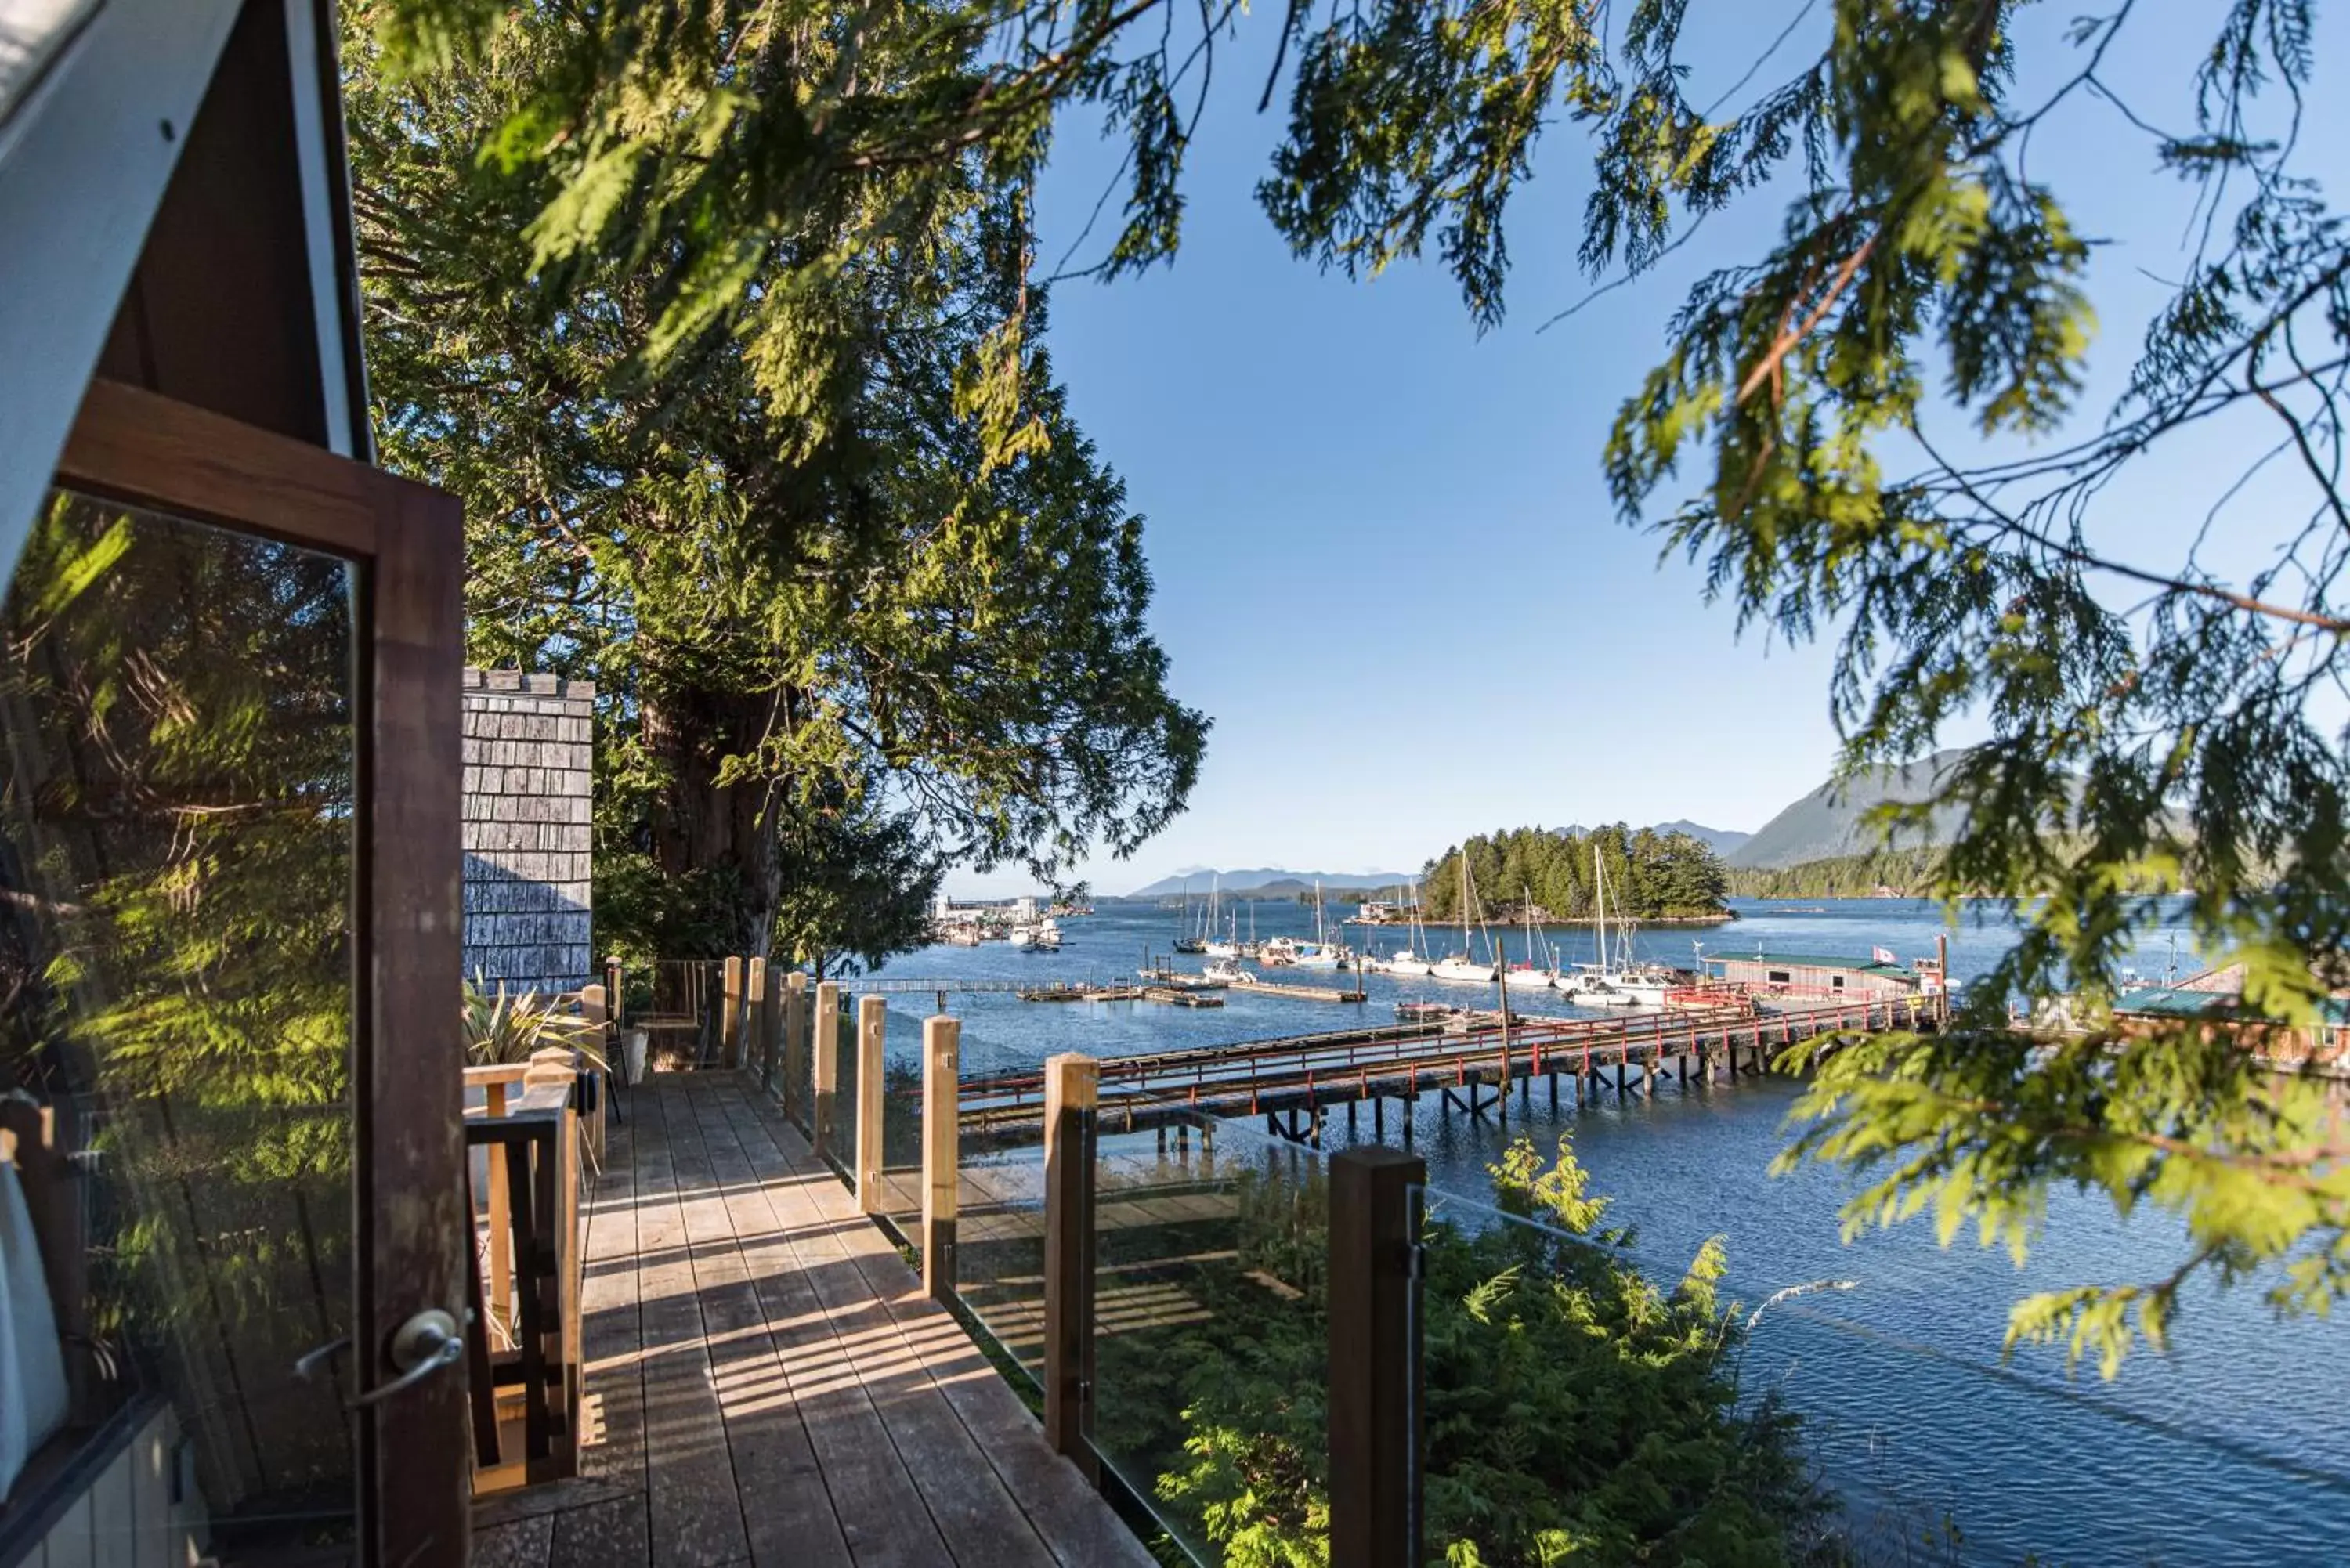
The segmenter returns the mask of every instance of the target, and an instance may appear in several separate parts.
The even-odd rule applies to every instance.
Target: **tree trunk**
[[[756,751],[766,733],[774,700],[766,695],[653,688],[650,681],[640,709],[643,738],[650,752],[671,771],[671,783],[656,794],[650,824],[653,858],[664,875],[683,877],[702,874],[726,895],[723,904],[721,952],[767,957],[783,885],[771,780],[758,776],[723,785],[716,781],[726,758]]]

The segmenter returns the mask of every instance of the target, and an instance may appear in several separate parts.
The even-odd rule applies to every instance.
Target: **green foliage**
[[[0,664],[0,1080],[82,1108],[99,1157],[89,1192],[92,1320],[128,1375],[213,1392],[181,1406],[201,1452],[207,1494],[223,1506],[348,1472],[348,1428],[332,1391],[293,1384],[283,1339],[289,1316],[331,1332],[349,1323],[353,1041],[351,945],[358,765],[350,568],[314,553],[58,493],[32,529],[8,591]],[[243,1366],[232,1389],[214,1386],[224,1355]]]
[[[1522,1138],[1491,1169],[1501,1206],[1521,1220],[1474,1227],[1433,1214],[1424,1234],[1428,1544],[1447,1562],[1503,1568],[1580,1560],[1604,1563],[1769,1564],[1843,1561],[1831,1506],[1807,1480],[1793,1418],[1767,1401],[1742,1408],[1724,1355],[1740,1343],[1737,1312],[1716,1294],[1725,1259],[1719,1241],[1708,1241],[1672,1290],[1652,1286],[1616,1250],[1626,1238],[1601,1227],[1605,1210],[1564,1137],[1554,1163]],[[1326,1346],[1318,1313],[1255,1289],[1209,1295],[1203,1322],[1149,1359],[1181,1368],[1182,1448],[1157,1485],[1162,1504],[1191,1519],[1231,1563],[1321,1568],[1328,1562],[1325,1449]],[[1278,1226],[1284,1253],[1327,1234],[1311,1223]],[[1104,1388],[1141,1368],[1105,1365]]]
[[[1562,834],[1534,826],[1472,837],[1430,862],[1421,874],[1421,896],[1427,919],[1461,919],[1460,856],[1467,854],[1476,908],[1470,918],[1517,919],[1527,901],[1556,919],[1586,919],[1594,914],[1593,850],[1596,848],[1606,874],[1610,918],[1669,919],[1715,917],[1723,913],[1729,875],[1711,847],[1688,834],[1629,830],[1620,824],[1583,834]]]
[[[1045,296],[1026,283],[1024,192],[987,158],[827,170],[748,193],[723,182],[784,143],[827,137],[825,106],[782,85],[842,79],[917,104],[971,61],[980,44],[917,12],[880,18],[861,36],[800,5],[526,10],[472,35],[463,7],[364,4],[347,8],[346,88],[378,429],[387,463],[456,491],[467,509],[470,652],[484,664],[525,663],[597,682],[598,933],[622,952],[676,956],[775,949],[800,961],[847,951],[876,962],[919,930],[910,918],[949,864],[1021,862],[1046,879],[1097,846],[1125,854],[1180,810],[1196,773],[1207,723],[1168,694],[1166,660],[1145,624],[1150,588],[1139,520],[1067,413],[1040,345]],[[452,47],[395,57],[383,40],[442,24]],[[868,148],[873,119],[829,128]]]
[[[1726,875],[1727,889],[1731,896],[1759,898],[1871,898],[1886,888],[1904,896],[1929,897],[1939,888],[1942,851],[1933,847],[1877,849],[1854,855],[1831,857],[1787,867],[1731,868]]]
[[[478,973],[465,984],[461,1012],[467,1060],[476,1065],[525,1064],[539,1050],[556,1048],[578,1051],[597,1068],[605,1064],[596,1044],[598,1032],[578,1013],[566,1011],[556,997],[541,998],[534,989],[513,998],[501,980],[494,993],[485,990],[484,978]]]
[[[2216,0],[2174,69],[2193,98],[2175,126],[2135,108],[2108,67],[2118,39],[2178,22],[2176,7],[2124,3],[2077,21],[2033,72],[2018,70],[2020,0],[1833,0],[1772,78],[1778,42],[1716,99],[1683,43],[1708,32],[1686,0],[1634,0],[1612,16],[1589,0],[1307,0],[1279,9],[1289,126],[1261,200],[1298,254],[1363,275],[1436,247],[1481,326],[1503,314],[1508,202],[1523,194],[1543,132],[1575,125],[1593,146],[1581,262],[1606,286],[1650,268],[1711,216],[1744,201],[1777,203],[1775,235],[1701,276],[1671,322],[1662,358],[1623,402],[1601,462],[1621,517],[1696,560],[1746,625],[1838,648],[1830,694],[1847,779],[1923,756],[1960,714],[1989,735],[1938,776],[1934,800],[1883,809],[1885,829],[1959,815],[1936,891],[2043,895],[1964,1031],[1908,1047],[1918,1083],[1946,1085],[1952,1116],[1903,1148],[1926,1200],[2031,1209],[2085,1129],[2164,1128],[2143,1180],[2215,1181],[2214,1148],[2245,1186],[2204,1212],[2258,1253],[2279,1224],[2302,1228],[2294,1306],[2318,1308],[2350,1287],[2350,1209],[2308,1175],[2343,1163],[2303,1082],[2213,1082],[2252,1070],[2184,1030],[2113,1044],[2110,1069],[2139,1088],[2118,1099],[2097,1074],[1976,1085],[1977,1054],[2023,1055],[2002,1032],[2005,1002],[2076,991],[2093,1022],[2153,911],[2133,893],[2151,881],[2191,888],[2199,946],[2244,959],[2253,1008],[2306,1024],[2350,943],[2350,747],[2311,699],[2340,685],[2350,619],[2334,601],[2350,553],[2350,508],[2339,488],[2350,327],[2350,234],[2324,200],[2298,115],[2314,72],[2314,0]],[[681,7],[647,1],[610,5],[555,68],[482,118],[508,167],[536,171],[539,239],[505,298],[618,258],[650,275],[643,340],[674,358],[719,321],[749,346],[755,391],[831,431],[859,259],[922,254],[910,225],[938,210],[930,178],[1021,180],[1044,158],[1055,102],[1092,102],[1131,140],[1121,226],[1096,269],[1113,275],[1173,253],[1194,98],[1241,8],[997,0],[861,13],[847,26],[807,2]],[[2063,134],[2115,138],[2105,166],[2157,166],[2191,188],[2184,254],[2140,269],[2169,292],[2146,326],[2126,389],[2109,409],[2081,407],[2091,334],[2090,244],[2027,157],[2034,133],[2064,118]],[[1031,296],[995,296],[957,383],[961,410],[985,405],[990,453],[1019,431],[1003,374]],[[2107,488],[2152,464],[2196,542],[2163,559]],[[478,39],[492,23],[478,0],[381,0],[387,36]],[[788,246],[775,287],[742,288],[746,255]],[[1851,1097],[1823,1104],[1831,1132],[1876,1120],[1887,1108]],[[2180,446],[2210,435],[2244,442],[2236,465]],[[2241,582],[2202,558],[2223,529]],[[998,254],[1024,254],[1015,214]]]

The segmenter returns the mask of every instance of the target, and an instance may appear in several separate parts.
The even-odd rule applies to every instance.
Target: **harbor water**
[[[2068,1375],[2061,1348],[2000,1349],[2008,1307],[2028,1292],[2067,1284],[2150,1282],[2169,1273],[2184,1254],[2180,1227],[2159,1213],[2119,1220],[2104,1198],[2064,1190],[2052,1195],[2046,1233],[2022,1269],[1965,1235],[1943,1251],[1926,1220],[1845,1243],[1836,1216],[1848,1179],[1825,1168],[1769,1176],[1797,1085],[1775,1078],[1575,1107],[1570,1092],[1556,1113],[1540,1085],[1503,1127],[1421,1104],[1414,1130],[1434,1191],[1488,1198],[1484,1168],[1510,1137],[1531,1135],[1546,1152],[1566,1132],[1650,1276],[1669,1282],[1709,1235],[1726,1239],[1733,1294],[1751,1304],[1788,1285],[1831,1278],[1856,1283],[1774,1306],[1756,1327],[1739,1371],[1749,1393],[1774,1392],[1801,1415],[1821,1473],[1888,1560],[1981,1563],[2309,1565],[2350,1563],[2350,1323],[2275,1317],[2253,1287],[2190,1286],[2166,1355],[2139,1350],[2110,1383],[2092,1365]],[[1392,1019],[1395,1002],[1414,997],[1491,1007],[1494,988],[1371,975],[1364,1004],[1334,1004],[1229,992],[1225,1008],[1192,1010],[1139,1002],[1024,1004],[1009,993],[948,993],[946,1009],[962,1021],[964,1070],[973,1074],[1074,1050],[1101,1056],[1336,1029]],[[1712,955],[1763,950],[1864,960],[1874,946],[1915,960],[1947,933],[1953,980],[1981,973],[2011,940],[2002,913],[1991,905],[1950,929],[1931,904],[1874,899],[1737,906],[1742,918],[1721,928],[1648,929],[1637,938],[1639,955],[1688,965],[1695,940]],[[1147,954],[1165,955],[1178,929],[1174,911],[1107,904],[1096,915],[1065,919],[1058,954],[1026,954],[1002,943],[931,949],[893,961],[883,978],[1050,981],[1129,979]],[[2158,928],[2140,949],[2143,973],[2196,968],[2185,932]],[[1258,936],[1312,934],[1312,909],[1264,900],[1253,909]],[[891,997],[892,1053],[911,1054],[931,996]],[[1587,929],[1544,932],[1569,963],[1592,957]],[[1516,991],[1510,1002],[1519,1013],[1571,1012],[1550,993]],[[1347,927],[1346,940],[1391,950],[1400,930]],[[1329,971],[1290,971],[1278,977],[1331,985]],[[1429,933],[1437,952],[1457,944],[1458,928]],[[1522,929],[1499,932],[1513,960],[1526,942]],[[1344,1115],[1332,1116],[1334,1142],[1347,1137]],[[1935,1552],[1900,1550],[1930,1534]]]

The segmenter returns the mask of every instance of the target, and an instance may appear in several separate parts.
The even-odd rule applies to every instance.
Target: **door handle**
[[[297,1359],[293,1366],[294,1376],[307,1380],[314,1378],[321,1366],[350,1345],[350,1337],[346,1334],[321,1345],[306,1353]]]
[[[442,1309],[428,1309],[415,1314],[394,1331],[388,1355],[401,1376],[350,1401],[350,1409],[365,1409],[418,1385],[463,1358],[466,1347],[455,1317]]]

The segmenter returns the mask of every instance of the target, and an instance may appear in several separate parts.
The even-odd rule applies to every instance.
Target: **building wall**
[[[592,685],[548,675],[468,669],[463,675],[463,955],[468,979],[478,971],[492,988],[502,979],[511,992],[577,990],[592,979]]]
[[[1731,982],[1762,988],[1783,988],[1805,993],[1835,992],[1857,997],[1909,995],[1919,988],[1900,977],[1831,965],[1810,966],[1721,959],[1721,978]],[[1835,976],[1843,977],[1842,986],[1835,985]]]

